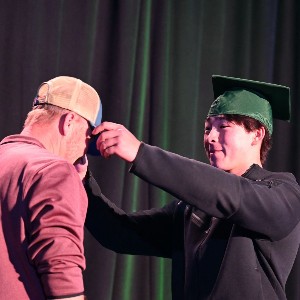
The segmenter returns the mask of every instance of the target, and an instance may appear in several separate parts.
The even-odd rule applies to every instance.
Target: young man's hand
[[[128,162],[132,162],[136,156],[141,143],[129,130],[122,125],[110,122],[104,122],[93,130],[93,134],[101,133],[97,140],[97,148],[100,152],[103,157],[107,158],[115,154]]]

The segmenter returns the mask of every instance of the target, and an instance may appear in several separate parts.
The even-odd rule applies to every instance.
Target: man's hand
[[[136,156],[141,143],[131,132],[122,125],[110,122],[104,122],[93,130],[93,134],[101,133],[97,141],[97,148],[100,152],[103,157],[107,158],[114,154],[118,155],[121,158],[128,162],[132,162]]]
[[[88,164],[88,160],[86,154],[75,161],[74,165],[83,183],[86,175]]]

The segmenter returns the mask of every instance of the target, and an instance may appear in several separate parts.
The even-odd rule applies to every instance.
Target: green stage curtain
[[[300,5],[298,0],[281,1],[277,0],[151,0],[21,0],[1,1],[0,18],[0,94],[1,98],[0,123],[0,137],[19,132],[40,83],[58,75],[66,75],[78,77],[95,87],[100,94],[103,105],[103,119],[123,124],[143,141],[191,158],[207,162],[203,149],[203,138],[204,118],[213,99],[211,75],[218,74],[276,83],[291,87],[292,105],[292,123],[275,122],[274,143],[266,167],[271,170],[293,172],[300,181]],[[103,248],[86,232],[85,247],[87,267],[84,273],[87,299],[100,300],[171,300],[171,268],[169,259],[120,255]],[[129,165],[117,158],[105,159],[89,157],[90,168],[101,186],[103,193],[127,212],[161,206],[172,200],[171,196],[149,185],[128,173]],[[300,300],[300,262],[298,258],[287,286],[288,300]]]

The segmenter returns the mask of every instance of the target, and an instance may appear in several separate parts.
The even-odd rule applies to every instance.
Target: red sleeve
[[[83,229],[87,206],[87,197],[82,184],[74,167],[66,162],[58,161],[45,166],[37,172],[31,182],[27,184],[29,188],[24,187],[25,195],[29,211],[27,214],[28,222],[27,234],[28,238],[28,255],[30,260],[35,267],[40,276],[46,297],[68,297],[83,294],[84,290],[82,275],[82,271],[85,267],[85,263],[83,245]]]

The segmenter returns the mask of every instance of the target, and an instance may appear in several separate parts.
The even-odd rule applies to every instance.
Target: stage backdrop
[[[78,77],[95,87],[103,100],[104,120],[122,123],[143,141],[186,156],[205,161],[202,143],[204,118],[213,99],[211,80],[211,75],[216,74],[239,77],[291,86],[292,106],[292,121],[289,125],[279,121],[275,123],[274,145],[267,164],[268,169],[293,172],[299,181],[300,175],[300,2],[296,0],[281,1],[277,0],[185,0],[139,0],[43,0],[1,1],[0,11],[0,102],[0,137],[19,132],[40,83],[58,75],[66,75]],[[170,261],[165,259],[124,255],[118,255],[102,247],[86,232],[85,248],[88,266],[84,274],[87,297],[94,300],[171,300],[170,283]],[[145,183],[127,172],[129,165],[116,158],[106,160],[99,158],[89,158],[90,166],[105,195],[127,212],[161,206],[172,200],[171,196]],[[287,290],[289,300],[300,300],[300,277],[299,268],[295,268],[289,280]]]

